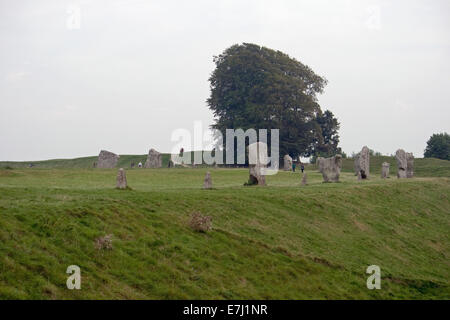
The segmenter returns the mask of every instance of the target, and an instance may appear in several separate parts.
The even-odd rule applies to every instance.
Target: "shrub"
[[[195,231],[202,232],[206,232],[212,229],[212,217],[208,216],[205,216],[198,212],[196,212],[191,215],[191,219],[189,224],[191,228]]]
[[[96,249],[101,250],[111,250],[112,248],[112,234],[110,234],[103,237],[100,237],[96,239],[94,245]]]

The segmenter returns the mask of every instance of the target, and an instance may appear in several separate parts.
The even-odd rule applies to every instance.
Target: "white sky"
[[[103,148],[120,154],[146,154],[150,148],[169,153],[176,143],[171,141],[171,133],[178,128],[193,130],[194,121],[202,121],[205,129],[212,123],[213,117],[205,102],[209,95],[208,77],[215,67],[211,58],[235,43],[249,42],[280,50],[308,65],[318,74],[330,80],[319,100],[323,109],[330,109],[341,122],[341,146],[345,152],[359,151],[364,144],[387,155],[402,147],[420,157],[431,134],[450,130],[450,1],[419,1],[299,1],[225,0],[183,1],[122,0],[86,1],[12,1],[0,0],[0,160],[34,160],[95,155]],[[77,21],[77,9],[81,15]]]

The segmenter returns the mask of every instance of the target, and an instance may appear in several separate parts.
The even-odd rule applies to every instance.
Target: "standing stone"
[[[366,146],[364,146],[361,151],[359,159],[360,169],[362,179],[367,179],[369,178],[370,164],[370,151],[368,147]]]
[[[150,149],[147,159],[144,165],[144,168],[161,168],[162,166],[162,154],[153,149],[154,148]]]
[[[355,169],[355,173],[356,175],[360,174],[362,179],[368,179],[369,177],[370,163],[370,151],[368,147],[364,146],[358,156],[355,157],[355,161],[354,165]]]
[[[382,179],[389,178],[389,175],[390,163],[386,162],[383,162],[382,165],[381,177]]]
[[[121,189],[126,189],[127,187],[127,181],[125,171],[123,168],[120,168],[118,172],[117,179],[117,181],[116,188]]]
[[[115,168],[117,164],[118,160],[120,156],[113,153],[105,150],[101,150],[100,155],[99,153],[97,164],[97,168]]]
[[[287,153],[284,157],[284,171],[292,171],[292,166],[293,160]]]
[[[209,171],[205,173],[207,174],[205,175],[203,188],[206,189],[212,189],[212,181],[211,176]]]
[[[307,185],[307,174],[306,171],[303,175],[301,182],[301,184],[302,186]]]
[[[267,145],[262,142],[257,142],[248,146],[249,153],[249,180],[247,185],[258,185],[262,186],[266,185],[265,177],[265,173],[267,161]]]
[[[323,176],[324,182],[339,182],[339,178],[342,165],[342,157],[340,154],[336,154],[338,155],[328,158],[319,157],[316,162],[317,166],[318,166],[319,172],[321,172]]]
[[[395,156],[397,161],[397,177],[400,178],[406,178],[407,176],[406,172],[407,168],[407,159],[405,151],[402,149],[398,149]]]
[[[412,153],[406,153],[407,166],[406,173],[406,177],[408,178],[412,178],[414,174],[414,157]]]

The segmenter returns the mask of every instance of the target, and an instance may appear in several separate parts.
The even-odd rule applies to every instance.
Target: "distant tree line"
[[[450,134],[446,133],[440,133],[432,135],[427,142],[427,145],[424,154],[424,158],[432,158],[430,157],[446,160],[450,160]]]

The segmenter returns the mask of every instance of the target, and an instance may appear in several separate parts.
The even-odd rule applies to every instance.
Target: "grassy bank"
[[[122,191],[114,189],[116,170],[73,169],[28,169],[0,170],[0,298],[67,299],[77,298],[88,299],[109,298],[198,299],[300,299],[305,298],[358,299],[387,299],[450,298],[450,229],[449,208],[450,180],[446,178],[389,179],[384,181],[375,176],[369,181],[357,182],[351,172],[342,174],[342,182],[337,184],[323,184],[319,173],[308,171],[309,186],[300,187],[301,174],[285,172],[267,178],[269,187],[243,187],[249,171],[242,169],[211,169],[215,190],[202,190],[201,186],[206,169],[194,169],[136,169],[126,171],[131,190]],[[212,216],[213,230],[205,234],[192,231],[187,224],[193,211]],[[373,264],[380,265],[382,274],[382,290],[366,289],[366,267]],[[66,267],[73,264],[81,266],[82,290],[66,289]],[[99,250],[94,247],[94,239],[108,234],[113,234],[113,250]]]

